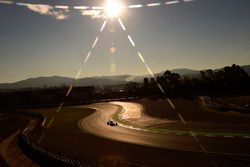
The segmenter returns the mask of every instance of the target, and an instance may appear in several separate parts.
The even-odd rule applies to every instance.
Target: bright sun
[[[105,12],[107,17],[112,18],[117,17],[123,12],[124,6],[121,2],[120,0],[107,0],[105,6]]]

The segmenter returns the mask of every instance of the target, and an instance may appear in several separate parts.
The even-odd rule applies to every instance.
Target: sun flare
[[[105,12],[107,17],[111,18],[118,17],[122,14],[124,7],[124,6],[120,0],[107,0],[105,6]]]

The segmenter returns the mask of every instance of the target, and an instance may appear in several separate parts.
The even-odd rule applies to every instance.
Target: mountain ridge
[[[76,80],[74,78],[58,76],[56,75],[54,76],[42,76],[34,78],[30,78],[23,80],[11,83],[0,83],[0,89],[12,89],[33,88],[54,87],[69,85],[78,86],[107,86],[112,85],[125,84],[131,81],[138,82],[142,82],[144,77],[150,77],[150,75],[142,75],[138,76],[128,75],[103,76],[99,76],[80,78]],[[178,73],[182,76],[193,77],[198,77],[200,72],[200,70],[194,70],[186,68],[180,68],[176,69],[170,70],[171,72]],[[250,65],[243,65],[242,67],[250,76]],[[155,73],[155,76],[163,75],[164,71],[163,72]],[[216,71],[221,69],[223,68],[218,68],[213,70]]]

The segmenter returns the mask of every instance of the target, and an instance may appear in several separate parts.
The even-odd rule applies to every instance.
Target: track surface
[[[95,135],[106,138],[114,140],[137,144],[150,146],[162,148],[179,150],[199,152],[205,152],[200,147],[201,143],[206,149],[207,153],[221,155],[241,156],[250,158],[250,153],[249,138],[240,138],[228,136],[229,137],[216,137],[196,136],[199,138],[199,142],[195,141],[193,137],[189,135],[177,134],[167,134],[155,132],[148,131],[144,131],[133,129],[127,127],[119,126],[111,127],[106,124],[107,120],[110,120],[115,113],[122,108],[115,105],[102,103],[104,104],[97,104],[93,106],[96,110],[96,112],[89,116],[79,121],[79,126],[82,130]],[[137,107],[137,111],[141,109],[141,105],[134,103],[115,103],[121,105],[125,109],[132,105],[134,111]],[[133,120],[133,118],[129,118],[128,120]],[[138,111],[137,114],[138,117]]]

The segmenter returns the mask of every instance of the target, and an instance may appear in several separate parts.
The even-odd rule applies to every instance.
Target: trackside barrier
[[[22,143],[26,145],[25,146],[32,149],[32,151],[38,152],[38,153],[46,156],[50,158],[54,159],[58,161],[66,164],[70,166],[84,166],[85,164],[83,162],[71,159],[64,156],[58,155],[43,148],[37,145],[29,140],[29,136],[32,131],[33,130],[29,128],[29,126],[22,131],[20,136],[21,138]]]

